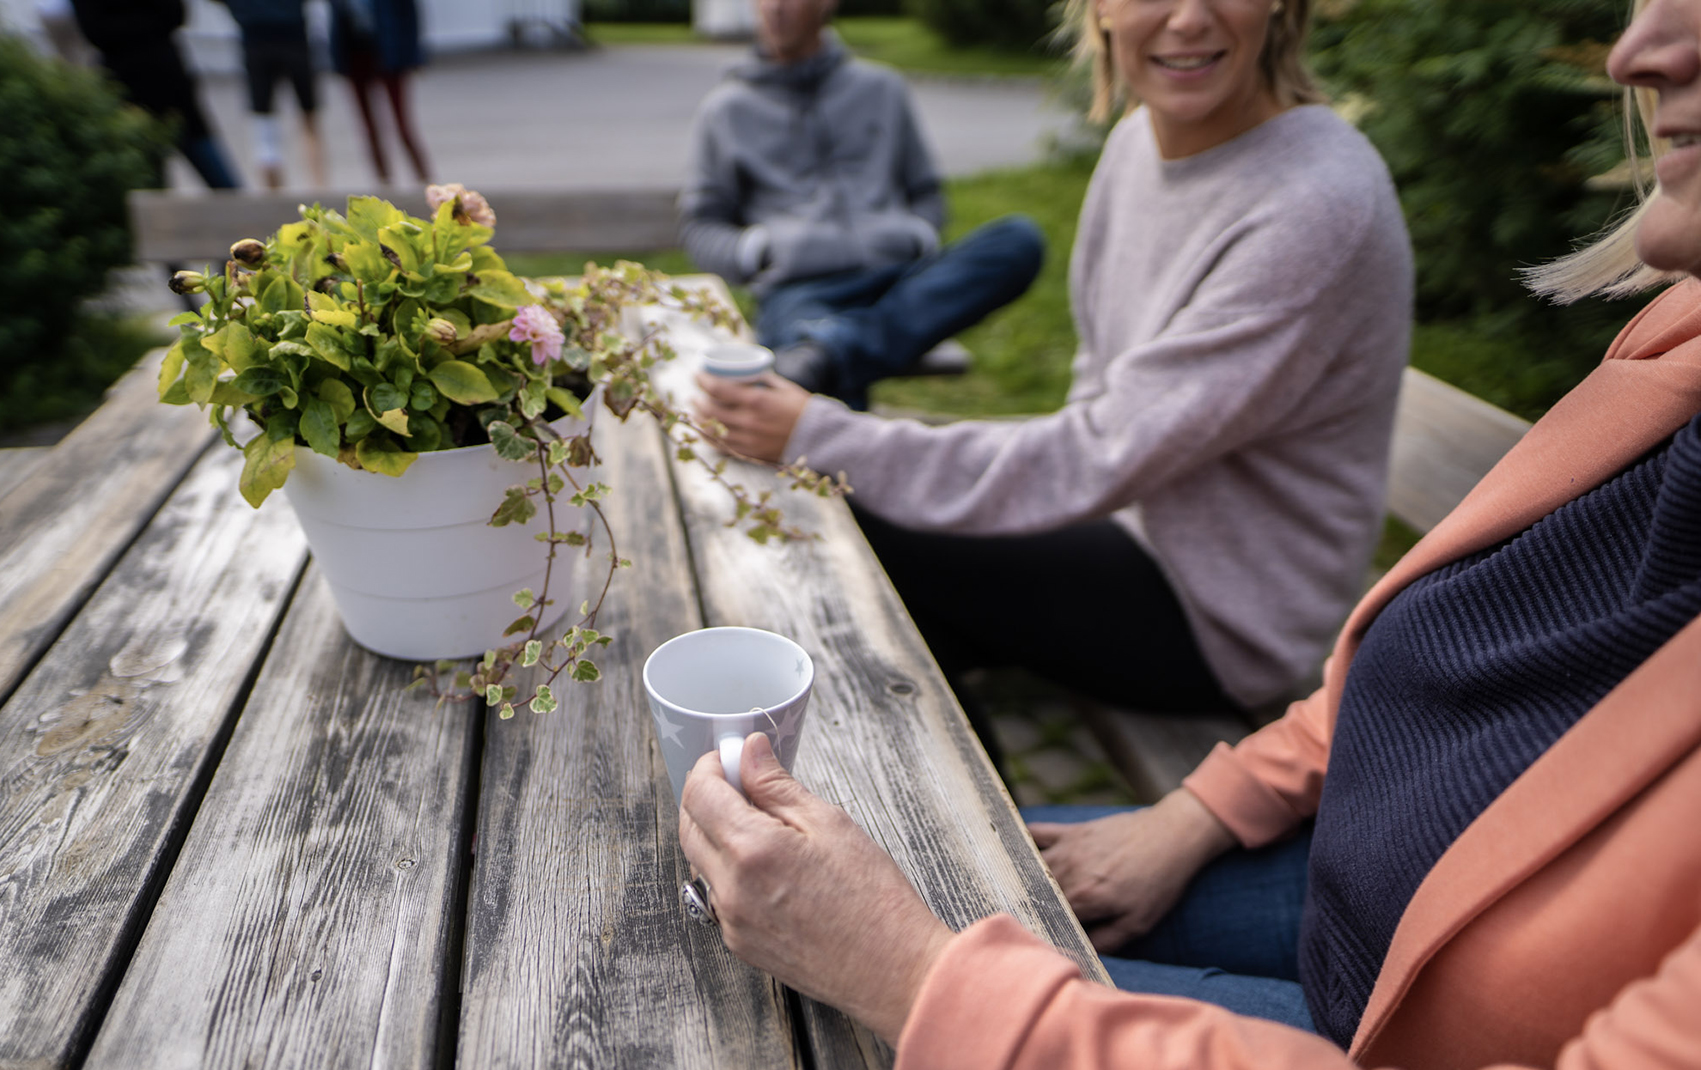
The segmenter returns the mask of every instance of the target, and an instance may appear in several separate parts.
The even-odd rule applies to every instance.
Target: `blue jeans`
[[[1194,879],[1175,908],[1148,933],[1102,961],[1116,986],[1125,991],[1195,998],[1243,1014],[1267,1019],[1316,1032],[1298,979],[1297,946],[1307,883],[1307,860],[1311,837],[1309,829],[1298,838],[1256,850],[1233,850],[1210,864]],[[1042,806],[1021,809],[1027,822],[1082,822],[1131,809],[1126,807]]]
[[[1029,218],[1013,214],[987,224],[927,257],[881,268],[846,271],[782,284],[762,299],[757,319],[758,341],[777,350],[808,338],[822,345],[835,362],[838,395],[855,408],[866,408],[867,388],[878,379],[904,373],[927,351],[1024,293],[1037,274],[1044,257],[1043,233]]]

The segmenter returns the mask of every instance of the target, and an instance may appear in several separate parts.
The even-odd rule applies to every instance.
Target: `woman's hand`
[[[1078,824],[1036,823],[1028,826],[1044,860],[1100,953],[1112,953],[1152,928],[1176,903],[1187,885],[1202,867],[1237,842],[1225,826],[1184,787],[1172,792],[1154,806]]]
[[[696,764],[684,786],[679,835],[687,858],[711,886],[710,900],[729,951],[807,996],[841,1008],[895,1045],[925,976],[954,933],[934,916],[891,859],[839,808],[808,792],[780,766],[765,735],[754,733],[744,744],[740,776],[749,802],[726,782],[717,753],[709,753]]]
[[[726,434],[717,441],[729,451],[752,459],[777,463],[783,460],[784,449],[799,418],[812,395],[794,383],[770,372],[752,381],[733,381],[699,372],[696,380],[702,392],[694,407],[699,420],[717,420],[726,428]]]

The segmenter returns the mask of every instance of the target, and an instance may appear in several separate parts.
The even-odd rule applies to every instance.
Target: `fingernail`
[[[764,733],[754,733],[752,738],[747,742],[746,747],[750,759],[761,766],[777,764],[777,757],[773,750],[771,742]]]

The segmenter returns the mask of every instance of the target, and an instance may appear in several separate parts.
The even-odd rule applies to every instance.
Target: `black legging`
[[[1019,667],[1110,704],[1153,711],[1182,713],[1239,708],[1223,691],[1199,650],[1179,602],[1155,561],[1120,527],[1110,520],[1093,521],[1030,536],[972,536],[919,532],[901,528],[852,506],[859,523],[989,751],[999,757],[983,711],[961,685],[961,674],[975,668]]]

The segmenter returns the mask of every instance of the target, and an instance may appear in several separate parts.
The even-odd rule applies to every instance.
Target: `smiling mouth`
[[[1183,56],[1152,56],[1152,61],[1158,66],[1168,69],[1179,71],[1192,71],[1202,69],[1214,63],[1224,56],[1227,52],[1218,52],[1207,55]]]
[[[1701,145],[1701,134],[1695,133],[1672,134],[1669,139],[1672,148],[1686,148]]]

